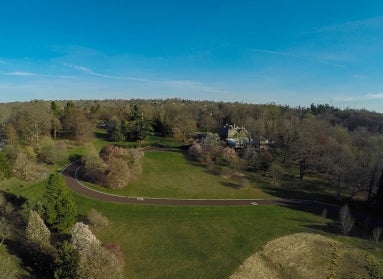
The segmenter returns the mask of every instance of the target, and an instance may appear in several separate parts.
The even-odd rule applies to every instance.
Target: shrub
[[[120,189],[124,187],[138,176],[142,172],[141,159],[144,154],[141,150],[132,148],[128,149],[123,148],[113,145],[109,145],[104,147],[103,147],[99,154],[89,154],[84,161],[85,168],[84,169],[84,178],[92,182],[105,185],[108,187],[116,189]]]
[[[191,159],[196,160],[200,160],[203,153],[203,149],[201,144],[197,143],[193,143],[193,145],[189,148],[188,153],[188,155]]]
[[[67,147],[64,141],[61,141],[55,142],[50,139],[51,140],[45,140],[40,146],[38,153],[38,159],[42,161],[47,164],[51,164],[64,163],[67,159]]]
[[[372,279],[379,279],[383,278],[383,262],[382,260],[378,260],[374,255],[370,254],[366,254],[365,261],[367,265],[368,272]]]
[[[106,217],[96,210],[97,209],[92,208],[89,212],[87,216],[87,218],[91,225],[96,226],[105,226],[109,225],[109,221],[107,217]]]
[[[37,181],[45,177],[46,175],[46,170],[43,166],[39,165],[35,162],[35,158],[29,156],[32,156],[26,152],[19,152],[13,166],[14,172],[16,177],[23,180],[28,181]]]

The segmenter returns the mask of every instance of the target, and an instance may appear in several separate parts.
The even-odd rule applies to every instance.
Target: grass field
[[[184,207],[162,206],[141,206],[114,204],[96,201],[74,194],[75,200],[81,215],[85,216],[91,208],[95,208],[110,220],[110,226],[102,228],[91,228],[103,242],[120,243],[125,256],[125,272],[127,278],[227,278],[249,256],[260,249],[265,243],[278,237],[298,232],[312,232],[324,234],[363,249],[367,248],[383,257],[382,251],[373,250],[376,245],[371,241],[326,234],[324,230],[329,220],[316,215],[279,206],[227,207]],[[45,186],[39,183],[22,189],[22,195],[32,198],[39,199]],[[381,244],[377,247],[383,248]]]
[[[145,206],[114,204],[96,201],[73,194],[80,213],[83,218],[92,207],[107,217],[111,223],[107,228],[92,228],[98,237],[104,242],[120,243],[125,256],[125,272],[127,278],[194,278],[226,278],[233,273],[245,259],[260,249],[265,243],[278,237],[298,232],[312,232],[324,234],[353,246],[366,249],[383,258],[383,248],[381,244],[376,245],[371,241],[325,233],[327,225],[331,220],[305,212],[284,207],[275,206],[229,207],[184,207],[162,206]],[[96,188],[122,195],[137,196],[191,198],[258,198],[279,197],[287,194],[287,184],[271,185],[272,181],[269,177],[255,177],[248,186],[240,188],[237,180],[213,174],[201,166],[189,161],[179,152],[147,151],[143,160],[143,172],[137,181],[118,191],[107,190],[103,187],[95,186]],[[41,199],[45,190],[46,180],[33,184],[11,179],[0,185],[0,188],[28,198]],[[83,146],[73,146],[71,154],[80,154],[86,151]],[[94,145],[99,148],[106,143],[98,138]],[[295,188],[288,190],[295,194]],[[305,181],[309,188],[310,183]]]
[[[238,267],[241,262],[268,241],[280,236],[301,231],[314,231],[309,227],[325,225],[326,219],[310,214],[276,206],[248,207],[179,207],[137,206],[103,203],[76,196],[76,200],[80,210],[84,215],[91,207],[95,208],[109,218],[112,223],[108,227],[96,230],[98,237],[107,242],[116,242],[121,244],[125,253],[126,265],[126,274],[128,278],[226,278]]]
[[[147,151],[143,159],[143,173],[133,182],[123,189],[119,190],[115,190],[86,183],[89,186],[93,187],[98,190],[120,195],[133,196],[155,197],[178,198],[270,198],[271,196],[266,194],[257,187],[256,183],[250,183],[244,187],[240,186],[239,181],[231,178],[227,178],[210,173],[203,167],[185,158],[183,154],[179,152]]]

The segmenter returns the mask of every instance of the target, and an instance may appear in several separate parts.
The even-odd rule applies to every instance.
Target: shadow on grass
[[[302,188],[298,185],[292,185],[292,183],[287,182],[283,183],[279,186],[263,183],[260,186],[263,191],[271,195],[279,198],[290,199],[296,199],[318,201],[338,205],[342,205],[346,202],[328,193],[319,192],[315,187],[309,188],[306,183],[302,184]]]
[[[26,202],[26,198],[23,197],[19,195],[16,195],[10,192],[6,191],[2,191],[0,190],[4,195],[7,201],[11,203],[14,206],[18,208],[23,204]]]
[[[304,227],[332,234],[342,234],[341,229],[341,225],[339,216],[340,206],[338,205],[312,201],[281,201],[278,205],[283,207],[316,215],[326,217],[329,221],[325,224],[315,224],[305,225]],[[378,226],[383,226],[383,217],[365,209],[359,208],[354,204],[350,203],[351,213],[352,216],[355,220],[354,226],[348,235],[354,237],[366,239],[371,238],[372,232],[373,229]],[[302,222],[306,220],[298,220]]]
[[[323,232],[328,234],[339,235],[340,233],[340,226],[334,220],[333,222],[329,222],[325,224],[318,224],[304,225],[303,227],[309,228],[310,230],[314,230],[319,232]]]
[[[237,184],[228,182],[221,182],[222,185],[226,187],[238,190],[242,187],[241,186]]]
[[[98,139],[100,139],[108,142],[112,140],[110,140],[110,135],[106,132],[105,131],[101,132],[99,131],[95,131],[97,132],[94,132],[95,137]]]
[[[22,276],[19,278],[53,278],[54,266],[53,267],[54,259],[54,251],[52,247],[43,248],[37,244],[21,239],[16,240],[10,239],[6,239],[5,244],[10,254],[17,256],[21,261],[21,267],[31,275],[26,276]]]

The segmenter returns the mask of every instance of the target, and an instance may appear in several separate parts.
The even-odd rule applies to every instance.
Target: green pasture
[[[92,228],[101,241],[120,244],[125,256],[125,270],[126,278],[137,279],[164,278],[217,279],[226,278],[235,271],[246,258],[260,249],[265,243],[278,237],[298,232],[312,232],[324,234],[354,246],[365,249],[383,258],[383,248],[381,243],[376,245],[373,241],[341,236],[328,233],[328,223],[334,222],[320,216],[290,208],[278,206],[256,206],[202,207],[148,206],[114,204],[93,200],[74,194],[75,199],[82,221],[91,208],[95,208],[110,220],[109,226]],[[233,178],[213,172],[198,164],[187,159],[183,153],[167,151],[146,151],[143,160],[143,172],[138,179],[121,190],[113,190],[95,185],[91,186],[103,191],[121,195],[155,197],[184,198],[255,198],[288,197],[293,194],[298,194],[299,189],[292,184],[296,180],[283,177],[276,183],[268,176],[257,175]],[[45,191],[46,180],[36,183],[27,183],[14,178],[2,182],[0,189],[37,200],[41,199]],[[86,147],[72,145],[70,154],[84,154]],[[312,187],[322,187],[307,179],[305,183],[308,197]],[[98,138],[93,144],[98,149],[106,143]],[[244,177],[250,182],[244,185],[239,181]]]
[[[92,228],[101,241],[121,245],[125,258],[125,273],[127,278],[227,278],[244,260],[262,247],[267,242],[278,237],[298,232],[312,232],[324,234],[360,248],[367,249],[383,258],[382,244],[376,245],[371,241],[348,237],[344,237],[326,233],[327,224],[332,221],[310,213],[278,206],[189,207],[124,205],[97,201],[73,194],[81,216],[85,217],[91,208],[95,208],[110,220],[109,226]],[[14,190],[20,194],[29,198],[40,199],[45,189],[44,183],[40,183]]]
[[[89,186],[93,187],[98,190],[119,195],[147,197],[186,198],[269,198],[271,197],[260,190],[256,183],[249,181],[244,185],[241,184],[241,179],[245,179],[245,177],[228,178],[228,177],[210,172],[204,167],[194,162],[187,159],[184,154],[180,152],[162,151],[146,151],[143,159],[143,170],[142,174],[138,176],[137,180],[129,184],[125,188],[118,190],[110,189],[86,183]]]
[[[87,199],[76,195],[76,199],[80,212],[85,215],[91,208],[95,208],[110,219],[111,223],[108,227],[95,229],[97,236],[104,242],[120,243],[125,255],[125,270],[127,278],[194,278],[227,278],[242,262],[246,258],[256,251],[268,241],[280,236],[303,231],[316,231],[310,228],[324,226],[327,220],[318,216],[278,206],[216,207],[183,207],[161,206],[137,206],[105,203]]]

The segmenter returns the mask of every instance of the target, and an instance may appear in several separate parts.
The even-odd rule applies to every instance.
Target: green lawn
[[[125,272],[127,278],[225,278],[233,272],[241,263],[244,259],[256,251],[268,241],[280,236],[302,231],[313,231],[308,227],[317,227],[325,224],[326,220],[318,216],[281,207],[274,206],[250,207],[183,207],[161,206],[138,206],[106,203],[85,198],[74,194],[77,206],[81,215],[85,216],[91,208],[95,208],[109,219],[111,223],[107,228],[93,228],[97,236],[104,242],[119,243],[122,247],[125,257]],[[29,198],[40,199],[46,189],[43,182],[23,187],[15,187],[13,192]]]
[[[274,206],[244,207],[203,207],[139,206],[103,203],[76,196],[76,200],[80,210],[84,215],[91,207],[95,208],[109,218],[111,223],[108,227],[96,230],[97,235],[102,241],[120,243],[124,250],[126,265],[125,270],[127,278],[204,278],[227,278],[242,262],[246,258],[256,251],[268,241],[280,236],[303,231],[312,231],[309,227],[323,225],[327,220],[317,216],[281,207]]]
[[[266,198],[271,197],[259,189],[255,183],[250,183],[244,187],[240,187],[238,180],[227,178],[209,173],[205,168],[185,158],[185,155],[179,152],[147,151],[143,159],[143,173],[139,176],[137,180],[131,183],[123,189],[119,190],[115,190],[97,186],[87,183],[87,185],[102,191],[120,195],[133,196],[155,197],[178,198]]]
[[[85,216],[91,208],[95,208],[109,219],[111,223],[107,228],[92,228],[98,237],[104,242],[120,243],[125,256],[125,277],[134,279],[145,278],[191,278],[216,279],[226,278],[233,273],[244,260],[258,250],[267,242],[281,236],[299,232],[315,232],[325,234],[326,223],[330,220],[305,212],[277,206],[189,207],[124,205],[100,202],[73,194],[81,216]],[[260,189],[277,196],[284,191],[285,185],[277,185],[267,188],[271,181],[270,177],[262,177],[246,187],[238,188],[238,181],[212,174],[204,168],[188,160],[179,152],[147,151],[143,159],[143,172],[137,181],[118,191],[107,190],[116,194],[134,196],[189,198],[266,198],[271,196]],[[46,180],[35,184],[21,182],[13,178],[0,185],[0,189],[4,189],[29,198],[40,199],[45,192]],[[360,239],[327,235],[362,248],[375,247],[373,242]],[[72,154],[80,154],[86,150],[82,147],[76,146],[71,150]],[[383,246],[379,244],[380,250],[370,250],[383,258]],[[102,140],[95,145],[102,146]]]
[[[0,189],[8,191],[9,190],[13,193],[19,195],[29,198],[38,198],[42,197],[45,192],[45,188],[47,183],[47,179],[45,179],[36,183],[29,183],[20,181],[14,178],[12,178],[12,180],[15,184],[11,186],[8,185],[7,187],[4,186],[0,187]]]
[[[85,216],[91,208],[95,208],[110,220],[110,225],[105,228],[92,228],[99,239],[105,242],[119,243],[122,247],[125,257],[125,273],[127,278],[194,278],[227,278],[249,256],[258,250],[267,242],[278,237],[298,232],[315,232],[324,234],[326,224],[329,220],[316,215],[279,206],[217,207],[184,207],[162,206],[145,206],[114,204],[96,201],[74,194],[75,200],[81,215]],[[46,187],[43,182],[21,187],[15,185],[14,192],[30,198],[40,199]],[[338,239],[363,248],[374,246],[373,242],[353,238],[332,236]],[[383,257],[381,249],[379,253]]]

